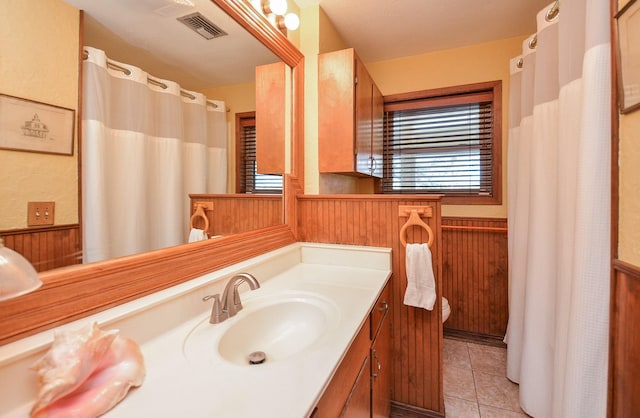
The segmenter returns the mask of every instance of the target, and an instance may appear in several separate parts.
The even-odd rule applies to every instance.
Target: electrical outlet
[[[27,226],[35,226],[52,225],[54,224],[55,202],[28,202],[28,211]]]

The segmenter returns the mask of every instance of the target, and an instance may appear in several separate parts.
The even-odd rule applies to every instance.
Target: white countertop
[[[123,401],[104,416],[111,417],[252,417],[299,418],[309,416],[391,274],[390,249],[349,246],[297,243],[107,311],[65,326],[66,329],[74,329],[96,319],[103,328],[119,328],[122,334],[138,342],[144,355],[147,374],[142,386],[131,391]],[[229,362],[218,355],[214,342],[199,355],[187,354],[183,346],[189,332],[195,328],[209,332],[209,326],[214,339],[259,304],[286,293],[293,294],[309,294],[330,301],[336,308],[337,315],[330,329],[310,347],[285,359],[254,366],[242,366]],[[24,369],[43,354],[52,338],[52,330],[0,348],[0,417],[26,417],[37,391],[36,373]],[[229,277],[240,271],[252,273],[261,283],[261,288],[251,292],[246,285],[240,287],[244,311],[220,324],[207,324],[211,301],[204,303],[200,299],[207,294],[221,292]]]

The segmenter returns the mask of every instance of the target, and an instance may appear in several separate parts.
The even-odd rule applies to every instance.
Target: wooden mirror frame
[[[295,242],[295,196],[301,189],[304,159],[303,154],[303,79],[304,57],[296,47],[261,14],[242,0],[211,0],[227,13],[292,68],[292,92],[291,173],[284,176],[284,214],[285,224],[225,237],[211,241],[204,241],[106,261],[57,269],[39,274],[44,286],[29,294],[0,303],[0,316],[2,323],[0,330],[0,345],[70,322],[181,283],[224,267]],[[82,48],[80,44],[78,59],[81,64]]]

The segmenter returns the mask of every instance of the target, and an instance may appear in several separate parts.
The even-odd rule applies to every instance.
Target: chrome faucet
[[[222,322],[227,319],[236,315],[243,308],[238,290],[238,287],[245,282],[249,285],[251,290],[255,290],[261,287],[258,281],[253,275],[247,273],[239,273],[231,278],[226,285],[221,298],[219,294],[205,296],[202,300],[206,301],[213,298],[214,300],[209,323],[216,324]]]

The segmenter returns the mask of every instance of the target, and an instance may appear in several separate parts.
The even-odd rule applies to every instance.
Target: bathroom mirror
[[[156,77],[175,81],[185,89],[203,92],[208,98],[224,100],[229,110],[226,120],[229,139],[227,143],[228,155],[228,170],[227,191],[233,192],[235,187],[235,114],[255,110],[255,66],[282,60],[279,56],[268,48],[215,4],[209,0],[201,0],[189,2],[169,2],[164,0],[140,2],[122,1],[62,0],[78,9],[84,10],[84,33],[80,36],[83,44],[105,50],[107,56],[111,59],[139,67]],[[133,46],[126,42],[126,38],[133,36],[150,38],[149,32],[141,33],[140,28],[148,26],[148,22],[141,21],[136,24],[128,19],[137,19],[145,13],[154,17],[156,21],[174,27],[188,35],[190,46],[180,39],[175,42],[183,46],[179,53],[186,57],[198,56],[199,68],[191,69],[177,58],[159,50],[151,40],[143,42],[144,48]],[[197,33],[177,22],[175,16],[199,11],[229,35],[213,40],[215,44],[199,39]],[[117,12],[116,22],[101,21],[104,8]],[[23,222],[22,204],[18,204],[16,218]],[[202,52],[202,48],[216,48],[215,56]],[[2,230],[24,227],[22,225],[3,225]],[[167,32],[166,28],[156,25],[153,29],[159,33]],[[47,164],[46,158],[55,160],[56,156],[42,156],[42,164]],[[72,170],[69,174],[75,183],[76,173]],[[135,9],[128,13],[117,7]],[[237,213],[238,218],[246,218],[248,214]],[[75,158],[79,158],[81,150],[76,149]],[[281,224],[283,220],[281,215],[276,223]],[[61,208],[58,216],[64,216]],[[18,184],[14,182],[14,187],[21,188]],[[187,224],[188,217],[181,222]],[[196,7],[184,6],[189,3]],[[244,232],[249,229],[237,231]]]
[[[302,137],[302,124],[303,56],[290,41],[269,23],[267,19],[243,0],[211,0],[278,56],[292,70],[292,84],[291,173],[285,176],[284,189],[285,224],[216,239],[100,262],[48,271],[40,274],[43,285],[38,291],[0,303],[0,315],[3,319],[3,325],[0,329],[0,346],[46,329],[69,322],[177,284],[231,264],[295,242],[294,232],[288,225],[294,226],[296,221],[286,214],[294,193],[288,193],[289,184],[303,184]]]

